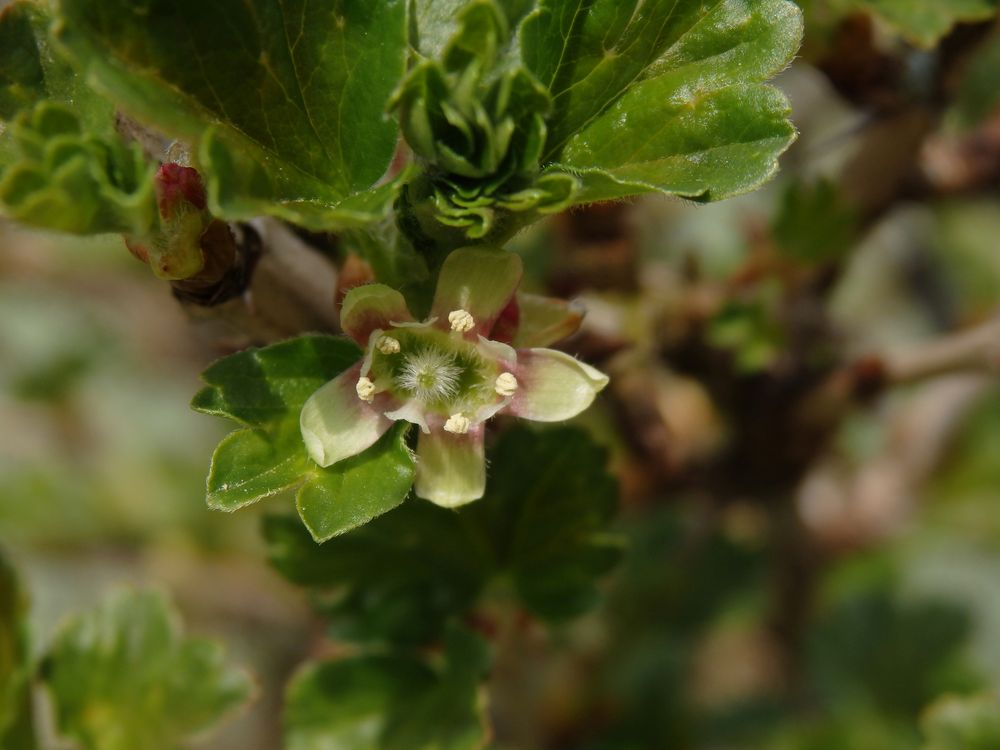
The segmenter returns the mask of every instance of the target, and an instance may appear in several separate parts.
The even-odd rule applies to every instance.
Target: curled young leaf
[[[85,131],[78,117],[64,105],[44,100],[31,110],[22,113],[11,128],[14,143],[13,156],[0,175],[0,212],[24,224],[78,234],[120,233],[147,235],[158,225],[155,180],[156,167],[148,162],[138,146],[127,146],[117,137],[102,138]]]
[[[547,138],[546,118],[553,104],[547,91],[530,72],[517,62],[507,10],[498,0],[472,0],[460,8],[448,26],[452,33],[443,44],[435,57],[419,56],[393,98],[392,107],[398,112],[404,136],[414,150],[426,163],[433,174],[409,188],[409,201],[433,206],[432,220],[458,231],[458,235],[481,240],[503,230],[510,214],[523,214],[518,223],[525,224],[530,216],[559,211],[569,206],[579,183],[569,174],[540,176],[540,162]],[[434,38],[445,27],[439,18],[428,11],[416,17],[429,25]]]

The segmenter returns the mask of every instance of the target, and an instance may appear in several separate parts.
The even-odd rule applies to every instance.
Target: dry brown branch
[[[906,384],[948,374],[961,373],[982,373],[1000,375],[1000,315],[967,331],[961,331],[915,347],[886,355],[883,359],[883,373],[887,384]]]

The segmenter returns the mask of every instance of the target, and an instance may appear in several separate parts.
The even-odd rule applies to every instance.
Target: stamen
[[[399,353],[401,348],[398,340],[388,335],[384,335],[379,338],[376,347],[382,354],[389,355]]]
[[[519,384],[515,376],[507,371],[498,376],[495,382],[495,392],[499,395],[506,398],[514,395],[518,389]]]
[[[471,425],[470,419],[462,414],[454,414],[449,417],[444,426],[445,431],[455,434],[467,434]]]
[[[356,392],[359,398],[364,401],[370,403],[374,400],[376,389],[375,384],[368,377],[362,377],[357,381],[356,388]]]
[[[451,326],[451,330],[460,333],[464,333],[472,330],[475,326],[475,321],[472,315],[464,309],[459,309],[449,312],[448,319]]]

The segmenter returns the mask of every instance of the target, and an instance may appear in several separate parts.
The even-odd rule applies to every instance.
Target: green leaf
[[[445,47],[457,29],[459,12],[469,4],[469,0],[414,0],[412,4],[413,10],[411,17],[411,45],[425,58],[436,58],[441,56]],[[517,22],[532,9],[535,0],[497,0],[497,4],[502,8],[510,27],[514,28]]]
[[[777,158],[795,138],[785,96],[761,83],[785,67],[798,47],[802,33],[801,11],[788,0],[655,0],[651,2],[603,0],[587,3],[571,0],[542,0],[537,11],[526,18],[520,33],[524,61],[555,97],[545,154],[555,169],[576,174],[585,184],[577,202],[587,202],[652,191],[669,193],[700,200],[716,200],[753,189],[774,173]]]
[[[18,3],[4,9],[0,15],[0,119],[9,121],[21,110],[31,107],[40,100],[48,96],[45,71],[42,62],[36,29],[39,24],[41,14],[36,6],[25,3]]]
[[[231,512],[298,486],[310,469],[308,458],[302,446],[297,424],[291,420],[289,425],[283,425],[271,431],[252,429],[237,430],[223,439],[214,452],[207,482],[207,502],[210,508]]]
[[[420,53],[393,100],[408,144],[434,168],[406,188],[398,209],[415,244],[453,247],[468,240],[501,242],[532,221],[576,205],[655,191],[699,200],[716,200],[754,189],[775,172],[778,157],[795,138],[786,98],[763,82],[788,65],[802,37],[802,13],[790,0],[539,0],[534,8],[519,0],[478,0],[468,3],[416,1],[410,38]]]
[[[360,349],[346,338],[311,335],[232,355],[208,367],[202,378],[209,385],[195,396],[191,407],[203,413],[227,417],[248,427],[228,435],[215,450],[207,482],[207,502],[213,509],[231,512],[299,486],[297,505],[303,521],[316,541],[322,542],[364,523],[404,502],[414,479],[414,461],[405,441],[407,425],[399,424],[363,453],[323,470],[309,458],[299,430],[299,414],[309,395],[361,358]]]
[[[318,547],[294,519],[283,517],[267,517],[264,527],[271,562],[279,572],[294,583],[313,588],[332,617],[337,634],[352,640],[420,644],[438,639],[449,621],[467,612],[494,571],[492,555],[485,539],[477,535],[462,515],[419,500],[411,500],[382,517]]]
[[[494,546],[498,564],[509,575],[526,606],[541,617],[559,621],[579,614],[595,604],[598,596],[595,581],[619,560],[621,542],[607,530],[616,509],[617,489],[615,480],[606,472],[606,453],[577,428],[561,428],[537,432],[521,427],[507,431],[490,456],[491,476],[484,499],[467,507],[467,512]]]
[[[0,748],[35,748],[29,680],[31,671],[29,641],[26,623],[27,603],[16,574],[4,556],[0,553]]]
[[[424,176],[408,185],[403,204],[416,210],[404,212],[403,224],[414,220],[431,239],[446,247],[454,245],[447,239],[450,234],[462,234],[469,239],[499,238],[501,232],[511,233],[539,214],[555,213],[571,205],[578,183],[569,175],[550,175],[539,178],[539,162],[546,136],[545,116],[552,106],[547,90],[519,63],[510,32],[510,21],[524,13],[526,3],[504,3],[499,0],[474,0],[456,8],[452,4],[416,3],[414,47],[424,46],[434,57],[416,56],[408,74],[393,97],[391,108],[398,113],[406,143],[429,165]],[[442,231],[437,223],[461,232]],[[454,17],[440,14],[446,7]],[[523,214],[512,221],[509,214]],[[420,24],[427,23],[426,35]]]
[[[23,224],[79,234],[114,232],[147,235],[157,224],[158,218],[154,185],[155,165],[147,162],[139,146],[127,146],[115,132],[113,107],[85,87],[80,77],[54,53],[46,33],[50,18],[40,4],[21,2],[6,8],[0,16],[0,117],[8,126],[0,129],[0,213]]]
[[[417,659],[398,656],[369,656],[309,665],[302,669],[288,685],[286,697],[285,746],[287,750],[373,750],[383,747],[381,740],[388,715],[405,707],[411,697],[429,689],[435,681],[432,672]]]
[[[994,750],[1000,746],[1000,698],[995,693],[969,697],[948,696],[937,700],[925,713],[921,722],[926,738],[923,750]]]
[[[294,521],[277,517],[266,519],[265,530],[271,562],[287,579],[334,597],[321,600],[340,636],[363,641],[382,640],[398,643],[424,643],[437,637],[448,622],[467,613],[483,589],[498,576],[509,577],[526,606],[544,619],[562,620],[583,612],[597,601],[596,579],[614,565],[621,552],[620,540],[606,531],[616,506],[616,482],[605,472],[605,453],[581,431],[566,427],[537,433],[523,428],[508,430],[490,453],[491,478],[484,498],[455,512],[413,499],[364,526],[318,547]]]
[[[486,713],[486,696],[478,687],[486,675],[490,662],[488,645],[478,636],[460,628],[451,628],[445,639],[444,664],[436,670],[437,678],[432,687],[412,696],[403,710],[389,714],[382,745],[387,750],[477,750],[486,746],[488,737]]]
[[[979,684],[966,662],[965,648],[971,629],[970,613],[957,605],[935,599],[902,600],[893,594],[886,581],[877,585],[865,583],[837,596],[838,601],[827,609],[809,634],[807,661],[819,700],[828,705],[838,705],[847,695],[859,703],[872,706],[885,716],[905,719],[913,716],[935,697],[945,692],[975,689]]]
[[[738,371],[749,374],[770,368],[787,348],[787,333],[782,325],[781,314],[783,291],[781,284],[773,279],[768,279],[726,302],[710,320],[706,332],[706,339],[712,346],[730,351]]]
[[[184,637],[177,616],[162,594],[120,592],[104,601],[96,609],[72,619],[56,638],[44,662],[44,677],[52,696],[59,733],[78,742],[86,750],[163,750],[207,729],[247,701],[253,691],[248,675],[225,664],[221,647],[211,641]]]
[[[911,724],[892,720],[875,712],[854,710],[846,710],[829,717],[817,717],[809,721],[783,722],[778,733],[768,741],[758,747],[762,750],[838,750],[850,748],[869,748],[881,750],[913,750],[915,746],[914,730]]]
[[[405,289],[404,296],[411,299],[413,287],[429,280],[430,274],[425,260],[400,231],[395,221],[376,222],[362,229],[345,232],[341,237],[344,244],[370,264],[378,281],[398,289]]]
[[[303,522],[317,542],[324,542],[335,536],[365,524],[399,505],[406,499],[415,478],[415,461],[406,443],[408,423],[398,423],[374,445],[362,453],[326,468],[313,467],[308,479],[297,494],[296,505]]]
[[[107,136],[114,132],[114,108],[111,103],[97,96],[67,62],[55,53],[48,36],[48,30],[52,19],[46,8],[38,2],[24,0],[13,3],[0,12],[0,120],[12,122],[19,113],[29,111],[41,102],[46,100],[71,107],[75,115],[89,132]]]
[[[271,431],[252,429],[239,430],[224,438],[214,453],[207,483],[207,503],[212,509],[231,512],[298,487],[296,502],[302,520],[316,542],[323,542],[363,524],[401,504],[406,498],[413,483],[415,471],[414,460],[406,444],[407,424],[397,425],[366,451],[328,468],[321,468],[309,459],[303,444],[296,420],[290,419]]]
[[[192,401],[192,408],[203,413],[226,417],[250,427],[267,427],[292,415],[296,420],[304,403],[313,392],[360,359],[362,353],[355,344],[346,338],[321,335],[306,335],[259,349],[250,349],[225,358],[213,364],[203,373],[202,378],[208,387],[199,392]]]
[[[1000,39],[993,37],[984,42],[982,46],[975,51],[964,72],[962,80],[949,113],[949,121],[959,128],[966,129],[974,127],[996,112],[1000,104],[1000,89],[995,85],[1000,71]]]
[[[912,43],[928,49],[932,47],[958,23],[988,20],[995,14],[997,9],[997,0],[854,0],[853,7],[871,11],[880,17]]]
[[[143,236],[150,234],[158,224],[155,178],[156,166],[146,160],[139,145],[126,146],[117,136],[103,138],[84,131],[75,113],[61,104],[44,101],[32,110],[22,113],[11,128],[14,142],[13,155],[0,177],[0,212],[16,221],[37,227],[79,234],[122,233]]]
[[[285,738],[287,750],[471,750],[484,747],[486,742],[484,710],[477,688],[488,662],[486,645],[474,635],[456,630],[449,634],[443,666],[435,668],[415,658],[403,655],[370,655],[310,665],[303,669],[290,684],[286,697]]]
[[[773,224],[774,238],[784,254],[801,262],[814,263],[837,259],[850,250],[857,236],[858,218],[855,212],[840,195],[835,184],[828,180],[820,180],[812,184],[795,181],[786,189]]]
[[[265,212],[317,230],[355,226],[380,217],[395,195],[394,183],[372,188],[386,170],[396,146],[397,126],[383,114],[388,98],[405,70],[406,8],[405,0],[338,0],[321,4],[298,0],[269,0],[251,3],[233,0],[206,3],[190,0],[61,0],[57,36],[89,79],[133,116],[195,144],[214,214],[234,220]]]
[[[470,0],[413,0],[410,23],[410,41],[414,49],[426,58],[433,59],[441,56],[448,41],[456,31],[459,12]]]

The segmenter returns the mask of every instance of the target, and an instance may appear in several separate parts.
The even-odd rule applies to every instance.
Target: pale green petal
[[[584,316],[583,307],[577,303],[530,294],[517,294],[519,317],[513,344],[515,348],[545,347],[571,335],[579,329]]]
[[[300,417],[301,433],[310,457],[323,468],[362,452],[375,443],[393,423],[357,396],[356,385],[360,372],[360,365],[355,365],[320,388],[305,402]]]
[[[416,494],[442,507],[457,507],[478,499],[484,494],[486,481],[484,449],[484,431],[479,425],[463,435],[450,434],[439,428],[428,434],[420,434],[418,438],[415,489]]]
[[[429,427],[425,415],[425,407],[414,399],[411,399],[403,404],[401,407],[393,411],[385,412],[385,417],[394,421],[398,421],[403,420],[419,426],[423,433],[429,433]]]
[[[407,322],[413,319],[402,294],[396,290],[382,284],[367,284],[351,289],[344,298],[341,311],[341,325],[345,333],[362,346],[367,346],[372,330],[389,328],[392,323]]]
[[[512,402],[512,397],[498,398],[493,403],[489,403],[482,406],[475,410],[471,417],[471,421],[475,425],[485,422],[507,407]]]
[[[549,349],[519,350],[516,375],[519,382],[519,387],[507,413],[534,421],[555,422],[570,419],[589,407],[597,394],[608,384],[608,377],[596,369],[562,352]]]
[[[363,377],[368,377],[372,365],[377,341],[383,334],[382,328],[375,328],[369,335],[368,340],[364,346],[365,355],[362,361],[359,375]]]
[[[495,321],[514,296],[522,276],[522,264],[519,256],[497,248],[478,247],[460,249],[451,253],[442,266],[431,314],[447,324],[449,313],[456,310],[465,310],[471,314],[475,322],[472,333],[488,336]]]
[[[506,366],[512,366],[517,360],[517,354],[515,349],[509,345],[502,342],[488,339],[484,337],[480,336],[479,341],[479,347],[481,352],[485,354],[488,358]]]

